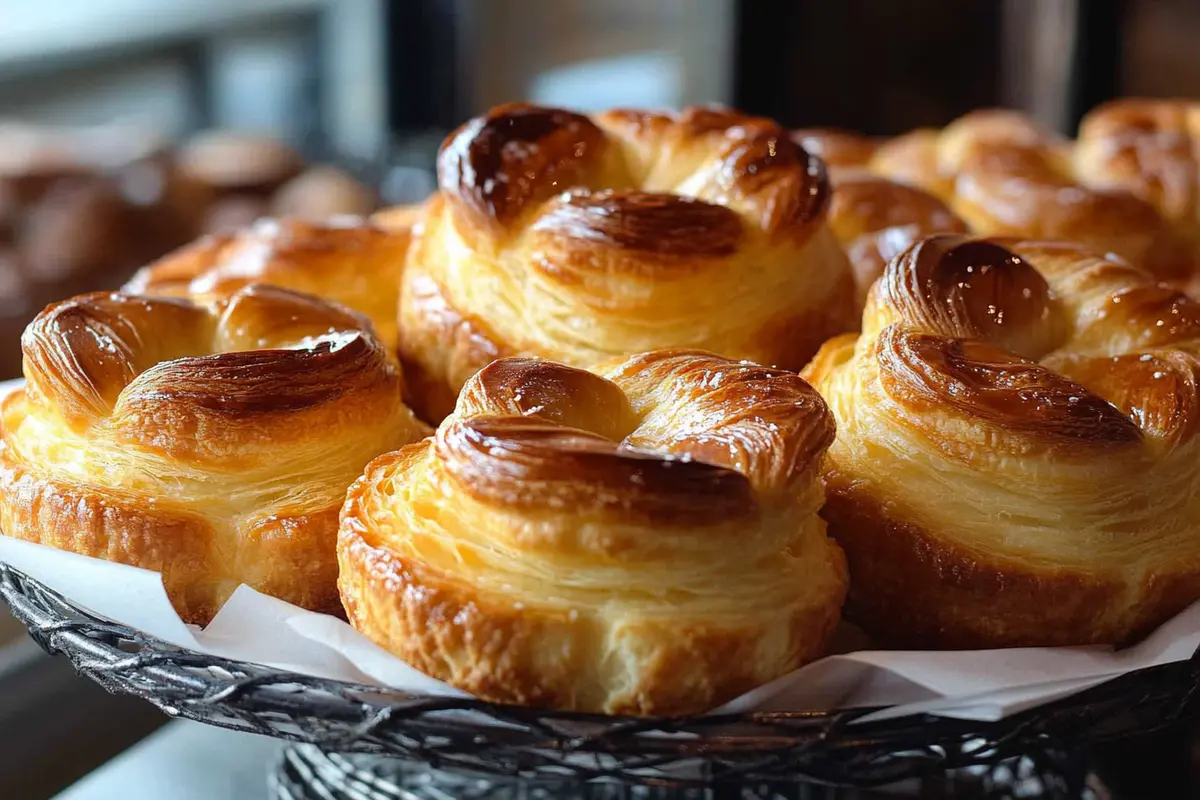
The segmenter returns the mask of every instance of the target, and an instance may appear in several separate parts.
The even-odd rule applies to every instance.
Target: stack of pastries
[[[0,525],[6,535],[160,571],[170,599],[185,620],[206,625],[241,583],[310,609],[344,616],[358,631],[422,671],[488,700],[612,714],[698,714],[826,654],[843,613],[886,647],[962,648],[1131,643],[1200,597],[1195,497],[1200,497],[1200,305],[1186,294],[1200,263],[1200,179],[1195,158],[1200,112],[1186,103],[1126,101],[1093,111],[1075,142],[1048,134],[1015,112],[979,111],[943,128],[882,140],[834,130],[788,131],[772,120],[707,106],[670,114],[619,110],[592,115],[522,104],[496,107],[448,136],[437,161],[439,189],[421,206],[387,209],[366,220],[272,219],[191,245],[145,267],[121,292],[85,295],[46,307],[22,336],[26,383],[0,406]]]

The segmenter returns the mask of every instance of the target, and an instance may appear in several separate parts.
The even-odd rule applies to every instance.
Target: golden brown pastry
[[[13,537],[162,572],[167,593],[183,620],[205,625],[240,583],[310,609],[338,614],[335,544],[338,512],[348,487],[371,458],[422,436],[424,429],[399,400],[402,378],[361,316],[314,298],[272,287],[250,286],[207,304],[106,293],[89,294],[49,306],[29,326],[22,339],[26,385],[2,401],[3,443],[0,449],[0,530]]]
[[[791,135],[793,140],[807,152],[818,157],[831,169],[858,167],[866,167],[870,162],[875,152],[882,142],[877,138],[838,128],[809,128],[794,130]]]
[[[837,622],[846,584],[844,559],[817,514],[822,503],[819,460],[835,434],[832,421],[818,394],[795,374],[694,351],[671,350],[630,357],[604,366],[595,374],[546,361],[512,358],[495,361],[467,382],[454,414],[442,423],[435,437],[376,459],[349,492],[339,533],[340,589],[350,622],[361,632],[422,671],[488,700],[585,711],[647,715],[700,713],[821,655]]]
[[[920,130],[879,147],[869,167],[875,173],[924,188],[942,198],[976,233],[1079,242],[1102,252],[1112,252],[1163,275],[1171,269],[1167,231],[1162,219],[1152,205],[1123,189],[1091,188],[1075,173],[1071,143],[1045,132],[1019,112],[987,108],[963,116],[939,132]]]
[[[450,412],[458,390],[469,376],[499,355],[537,355],[584,368],[612,356],[675,346],[693,347],[798,370],[828,336],[854,327],[853,280],[845,257],[825,222],[829,187],[822,163],[799,148],[776,122],[721,109],[693,108],[676,115],[614,110],[593,117],[528,105],[509,105],[470,121],[446,138],[438,158],[439,193],[428,203],[422,232],[415,237],[402,290],[400,318],[402,356],[409,363],[420,408],[433,419]]]
[[[144,294],[201,298],[225,294],[251,283],[268,283],[330,299],[367,315],[386,348],[395,349],[397,336],[396,312],[400,278],[410,238],[403,230],[386,231],[356,218],[349,218],[316,223],[293,219],[278,220],[264,219],[232,235],[205,237],[168,255],[140,271],[125,287],[126,291]]]
[[[1172,227],[1177,248],[1172,270],[1159,270],[1160,274],[1186,285],[1200,272],[1200,101],[1127,99],[1108,103],[1086,114],[1081,124],[1075,152],[1075,167],[1079,175],[1091,185],[1122,188],[1153,204]]]
[[[829,224],[848,256],[854,272],[859,307],[864,303],[869,289],[882,272],[886,263],[918,240],[935,233],[967,233],[968,229],[964,222],[934,195],[919,188],[872,175],[864,171],[851,169],[836,174],[832,201],[829,213]]]
[[[942,237],[927,238],[891,261],[870,294],[860,335],[841,336],[826,344],[806,372],[833,409],[839,433],[825,460],[829,530],[846,551],[852,578],[847,614],[885,644],[904,647],[974,648],[1121,643],[1140,637],[1200,597],[1198,404],[1200,305],[1115,256],[1096,255],[1077,245]]]
[[[421,223],[426,207],[426,203],[413,203],[382,208],[374,212],[369,218],[371,223],[386,230],[395,230],[410,233]]]

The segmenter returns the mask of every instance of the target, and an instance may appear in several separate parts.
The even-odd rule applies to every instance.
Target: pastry
[[[223,294],[250,283],[263,282],[331,299],[369,316],[384,346],[394,350],[397,336],[396,312],[400,278],[410,237],[402,230],[386,231],[355,218],[344,218],[318,223],[292,219],[278,220],[264,219],[231,235],[205,237],[170,254],[140,271],[125,287],[127,291],[143,294],[201,297]]]
[[[870,162],[882,140],[842,129],[834,128],[807,128],[792,131],[792,139],[803,147],[805,151],[818,157],[832,170],[844,168],[866,167]]]
[[[1172,269],[1168,232],[1161,217],[1152,205],[1124,189],[1094,188],[1075,172],[1072,143],[1043,131],[1024,115],[1008,110],[985,109],[965,115],[939,131],[919,130],[882,145],[871,159],[870,169],[877,174],[916,185],[937,195],[978,234],[1075,241],[1103,252],[1112,252],[1159,274]]]
[[[22,337],[26,385],[2,401],[3,442],[0,448],[0,529],[9,536],[162,572],[166,592],[184,621],[205,625],[240,583],[316,611],[339,613],[335,544],[338,512],[348,487],[372,458],[420,437],[426,431],[399,400],[401,376],[361,316],[311,297],[272,287],[250,286],[206,303],[108,293],[87,294],[49,306],[35,318]]]
[[[317,166],[307,170],[281,187],[272,199],[272,215],[278,217],[297,217],[318,222],[341,216],[352,216],[365,217],[375,210],[377,203],[375,193],[368,187],[341,170],[327,166]]]
[[[371,223],[386,230],[396,230],[408,233],[413,232],[420,223],[425,211],[425,203],[413,203],[382,208],[374,212],[369,218]]]
[[[53,185],[27,212],[17,232],[16,245],[22,253],[28,281],[46,288],[55,299],[86,291],[115,288],[132,275],[139,262],[137,213],[110,181],[100,177],[63,179]]]
[[[1195,278],[1200,272],[1200,101],[1125,99],[1111,102],[1089,112],[1081,122],[1075,153],[1075,166],[1078,173],[1091,184],[1128,190],[1154,205],[1172,228],[1177,249],[1173,263],[1176,268],[1164,276],[1194,290],[1200,290]]]
[[[826,338],[855,326],[853,280],[844,254],[825,222],[829,191],[822,162],[805,152],[773,121],[716,108],[692,108],[676,115],[614,110],[593,117],[529,105],[508,105],[466,123],[446,139],[438,158],[439,192],[429,201],[420,233],[415,236],[401,292],[401,353],[413,378],[414,402],[432,419],[446,415],[465,379],[495,358],[507,355],[537,355],[584,368],[613,356],[668,347],[694,347],[786,368],[801,368]]]
[[[844,559],[817,514],[822,503],[819,459],[834,437],[833,421],[818,394],[795,374],[694,351],[672,350],[628,357],[589,372],[542,360],[507,358],[496,361],[468,380],[453,415],[444,420],[434,437],[375,459],[348,494],[339,533],[340,590],[350,623],[365,635],[423,672],[491,701],[614,714],[667,715],[701,713],[821,655],[838,619],[846,583]]]
[[[302,157],[294,150],[278,140],[252,134],[220,130],[199,133],[177,150],[176,163],[185,176],[203,182],[219,192],[244,193],[267,195],[301,172],[304,165]]]
[[[940,236],[924,239],[891,261],[869,295],[860,335],[839,336],[827,343],[805,372],[833,409],[839,433],[826,458],[827,521],[847,555],[852,582],[846,613],[884,644],[901,647],[964,648],[1121,644],[1135,640],[1200,598],[1200,540],[1197,536],[1198,459],[1200,304],[1113,255],[1098,255],[1078,245]]]
[[[917,241],[935,233],[968,233],[967,225],[935,196],[919,188],[872,175],[862,170],[848,169],[843,172],[835,172],[829,218],[830,227],[846,252],[854,272],[859,308],[864,303],[868,290],[879,276],[887,262]]]

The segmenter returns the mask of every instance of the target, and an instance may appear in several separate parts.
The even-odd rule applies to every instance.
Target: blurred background
[[[268,214],[367,213],[378,205],[420,200],[433,188],[432,164],[441,139],[462,120],[500,102],[523,99],[587,110],[619,105],[670,107],[716,102],[775,117],[789,126],[839,126],[884,135],[944,123],[979,105],[1024,108],[1049,127],[1069,134],[1088,107],[1119,95],[1200,96],[1200,3],[1195,0],[577,0],[0,0],[0,378],[20,375],[19,331],[43,305],[81,291],[118,287],[142,264],[205,233],[221,233]],[[73,676],[65,663],[46,661],[12,623],[1,620],[0,677],[0,731],[22,731],[0,738],[0,797],[34,796],[73,779],[162,722],[147,704],[109,698]],[[1182,752],[1182,743],[1152,747]]]

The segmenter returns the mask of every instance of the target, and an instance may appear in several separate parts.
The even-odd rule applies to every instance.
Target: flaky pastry
[[[400,401],[401,375],[362,317],[339,306],[275,287],[251,286],[207,303],[103,293],[85,295],[47,307],[28,327],[22,339],[26,385],[2,401],[3,441],[0,451],[0,529],[9,536],[162,572],[166,593],[184,620],[205,625],[240,583],[310,609],[339,614],[335,544],[338,514],[347,488],[371,458],[420,437],[426,431]]]
[[[917,187],[872,175],[860,169],[848,169],[834,173],[833,196],[829,213],[829,224],[848,256],[854,273],[859,307],[864,303],[867,293],[889,260],[919,240],[936,233],[968,233],[965,223],[934,195]]]
[[[694,351],[670,350],[630,357],[598,368],[596,374],[546,361],[510,357],[493,362],[467,382],[454,413],[441,423],[436,436],[374,460],[348,494],[338,543],[341,594],[351,625],[420,670],[491,701],[598,712],[646,715],[699,713],[821,655],[838,618],[846,583],[844,559],[817,514],[823,499],[818,465],[834,434],[832,419],[818,394],[795,374]]]
[[[415,237],[403,283],[400,318],[402,356],[409,364],[419,406],[433,419],[451,411],[457,391],[469,376],[495,358],[508,355],[541,356],[584,368],[611,357],[666,347],[694,347],[787,368],[800,369],[828,336],[854,328],[853,282],[846,259],[825,222],[829,191],[823,164],[794,143],[776,122],[721,109],[693,108],[676,115],[614,110],[593,117],[530,105],[508,105],[467,122],[445,140],[438,159],[439,193],[430,201],[422,232]]]
[[[1113,252],[1166,278],[1175,267],[1169,232],[1160,214],[1151,204],[1122,188],[1095,186],[1076,172],[1072,142],[1047,133],[1019,112],[987,108],[964,115],[940,131],[921,129],[882,144],[872,157],[869,168],[877,174],[924,188],[944,200],[977,234],[1079,242],[1102,252]]]
[[[1200,100],[1172,100],[1123,99],[1105,104],[1088,113],[1081,122],[1075,153],[1075,165],[1077,173],[1093,185],[1123,188],[1152,203],[1172,227],[1179,252],[1175,258],[1176,270],[1166,276],[1186,284],[1194,291],[1200,289],[1195,277],[1200,271]]]
[[[840,336],[825,345],[805,373],[821,391],[837,419],[838,437],[825,458],[830,532],[846,550],[852,580],[847,614],[888,645],[943,648],[1124,643],[1143,635],[1200,597],[1198,404],[1197,392],[1200,304],[1122,260],[1073,245],[944,237],[927,238],[891,261],[869,295],[860,335]]]
[[[266,283],[336,301],[369,317],[380,340],[390,349],[396,348],[397,334],[396,312],[400,281],[412,230],[394,224],[387,230],[352,216],[317,223],[298,219],[263,219],[230,235],[206,236],[162,258],[138,272],[124,288],[131,293],[200,299],[219,297],[253,283]]]

